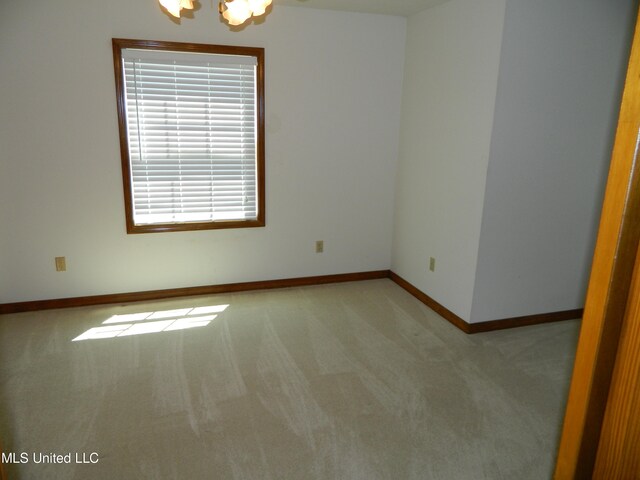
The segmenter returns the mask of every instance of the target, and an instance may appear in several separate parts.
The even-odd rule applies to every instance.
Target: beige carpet
[[[579,326],[577,320],[468,336],[451,326],[388,279],[364,282],[182,299],[160,302],[63,310],[0,316],[0,435],[8,452],[26,453],[27,463],[8,465],[10,479],[444,479],[546,479],[551,477]],[[63,455],[59,463],[35,463],[52,458],[52,454]]]

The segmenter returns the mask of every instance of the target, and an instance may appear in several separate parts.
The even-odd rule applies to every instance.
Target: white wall
[[[246,281],[385,269],[390,265],[394,178],[397,157],[406,20],[399,17],[340,13],[275,5],[266,21],[235,33],[219,22],[217,12],[205,1],[192,19],[183,19],[179,26],[162,14],[155,1],[131,2],[123,0],[82,2],[62,1],[0,2],[0,232],[0,303]],[[126,235],[125,226],[111,47],[111,37],[262,46],[266,48],[267,174],[267,228],[139,235]],[[67,273],[54,272],[54,256],[67,256]],[[325,254],[314,254],[314,240],[325,239]]]
[[[396,184],[395,225],[392,266],[395,272],[462,318],[469,319],[474,284],[485,182],[497,84],[505,4],[505,0],[451,0],[411,17],[408,22],[401,130],[401,150]],[[429,256],[437,258],[435,273],[428,270]]]
[[[636,0],[508,0],[507,5],[496,107],[471,320],[475,322],[580,308],[584,306],[584,298],[616,123],[632,28],[636,14]]]

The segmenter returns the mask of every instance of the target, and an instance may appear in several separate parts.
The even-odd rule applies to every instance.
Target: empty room
[[[608,439],[618,439],[614,402],[628,338],[633,338],[632,300],[637,284],[634,266],[640,228],[635,166],[637,125],[624,119],[640,118],[634,40],[637,0],[143,0],[61,1],[0,2],[0,478],[4,479],[506,479],[639,478],[592,473],[607,471]]]

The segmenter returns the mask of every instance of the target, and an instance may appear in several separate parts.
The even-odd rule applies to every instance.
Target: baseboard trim
[[[389,278],[391,273],[389,270],[374,271],[305,277],[248,282],[170,289],[136,292],[67,298],[0,304],[0,314],[5,314],[86,306],[156,300],[187,296],[207,295],[258,290],[306,286]]]
[[[459,329],[466,333],[472,333],[470,329],[470,324],[442,305],[394,272],[390,272],[389,278],[416,298]]]
[[[66,308],[158,300],[180,297],[204,295],[317,285],[389,278],[416,298],[465,333],[471,334],[574,319],[582,317],[583,309],[579,309],[495,320],[479,323],[469,323],[464,320],[391,270],[374,271],[270,280],[159,290],[78,297],[22,302],[0,304],[0,314],[7,314]]]
[[[468,334],[472,334],[527,326],[582,318],[583,313],[583,309],[578,309],[517,317],[500,319],[478,323],[469,323],[464,320],[410,283],[395,273],[390,271],[389,278],[416,298],[462,331]]]
[[[584,309],[569,310],[517,317],[507,318],[496,320],[470,324],[470,333],[479,333],[520,327],[568,320],[581,319],[583,315]]]

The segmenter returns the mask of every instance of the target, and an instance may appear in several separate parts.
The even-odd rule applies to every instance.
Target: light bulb
[[[159,3],[172,15],[177,18],[180,18],[181,0],[159,0]]]
[[[227,20],[229,24],[234,26],[239,25],[245,22],[251,15],[251,10],[247,1],[248,0],[234,0],[225,3],[227,9],[223,13],[223,17]]]
[[[180,7],[185,9],[189,9],[190,10],[194,8],[193,0],[180,0]]]
[[[252,11],[254,16],[259,16],[264,14],[267,8],[272,2],[272,0],[248,0],[249,7]]]

